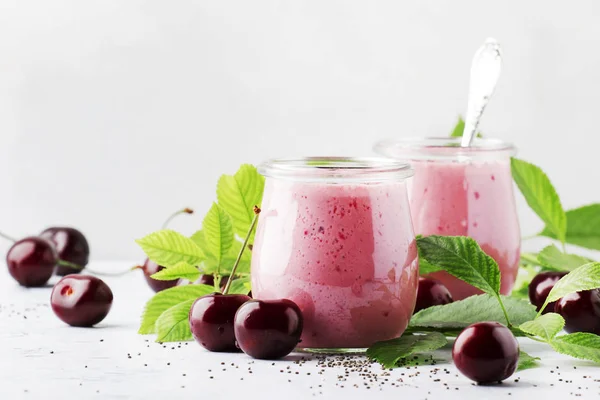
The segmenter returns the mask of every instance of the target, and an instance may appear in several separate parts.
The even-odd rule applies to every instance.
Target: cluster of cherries
[[[191,331],[196,341],[203,347],[212,352],[236,352],[240,350],[256,359],[276,359],[284,357],[294,350],[299,342],[303,327],[303,314],[295,303],[288,299],[274,300],[253,300],[250,294],[226,294],[229,276],[223,276],[220,282],[220,289],[223,294],[217,292],[198,298],[191,307],[188,318]],[[148,285],[157,292],[179,285],[191,284],[186,280],[161,281],[151,278],[152,274],[164,268],[147,259],[142,268]],[[203,274],[193,283],[214,286],[214,275]]]
[[[499,382],[511,376],[517,368],[519,356],[519,346],[515,337],[507,327],[497,322],[480,322],[471,325],[463,330],[457,337],[452,352],[454,362],[457,367],[464,375],[481,384]],[[570,333],[577,332],[587,332],[600,335],[600,289],[572,293],[547,305],[542,313],[555,312],[561,315],[565,320],[565,331]],[[447,304],[453,301],[451,294],[442,283],[433,279],[420,277],[415,312],[431,306]],[[540,311],[554,285],[567,273],[561,272],[542,272],[537,275],[529,285],[529,296],[531,303]]]
[[[89,245],[84,235],[76,229],[68,227],[52,227],[42,232],[39,236],[30,236],[14,242],[5,257],[10,275],[21,285],[27,287],[38,287],[45,286],[53,274],[63,276],[53,289],[51,296],[51,306],[55,314],[66,323],[73,326],[88,327],[95,325],[104,319],[112,307],[113,295],[111,290],[106,283],[97,277],[79,274],[89,261]]]
[[[53,227],[45,230],[38,236],[30,236],[14,242],[6,256],[9,273],[21,285],[27,287],[45,286],[53,274],[63,276],[51,292],[51,306],[56,315],[66,323],[73,326],[90,327],[102,321],[110,310],[113,299],[112,291],[105,282],[94,276],[79,274],[89,262],[89,245],[84,235],[76,229],[68,227]],[[249,295],[228,294],[229,276],[221,280],[220,291],[198,298],[191,307],[189,314],[190,329],[196,341],[209,351],[220,352],[242,351],[257,359],[277,359],[288,355],[299,344],[303,326],[303,316],[298,306],[290,300],[253,300]],[[489,383],[501,381],[512,375],[516,369],[519,356],[519,344],[509,328],[497,322],[478,322],[467,327],[457,336],[452,353],[457,368],[466,376],[479,383]],[[564,318],[566,332],[588,332],[600,335],[600,289],[572,293],[547,305],[543,312],[556,312]],[[451,303],[453,299],[447,288],[435,279],[420,277],[414,313],[432,306]],[[541,272],[529,284],[529,300],[540,310],[557,281],[567,273],[560,272]],[[150,276],[165,268],[147,259],[141,268],[148,284],[156,292],[178,285],[189,284],[187,280],[159,281]],[[203,275],[194,283],[214,286],[214,276]],[[193,213],[188,208],[170,217],[182,213]]]
[[[189,313],[189,322],[191,331],[196,341],[207,350],[215,352],[233,352],[241,350],[255,359],[276,359],[284,357],[294,350],[299,343],[303,327],[303,316],[301,310],[295,303],[288,299],[270,300],[253,300],[250,296],[241,294],[227,294],[227,285],[222,294],[214,293],[198,298],[193,304]]]

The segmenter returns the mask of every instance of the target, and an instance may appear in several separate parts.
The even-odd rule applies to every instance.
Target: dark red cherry
[[[278,359],[284,357],[294,350],[299,342],[303,327],[303,315],[298,306],[290,300],[284,299],[280,300],[252,300],[241,306],[235,316],[235,335],[239,348],[251,357],[259,359]]]
[[[179,280],[168,280],[170,281],[156,280],[150,276],[166,268],[162,266],[147,258],[143,266],[138,268],[142,269],[145,279],[150,288],[156,292],[159,292],[166,289],[176,286],[179,282]]]
[[[531,303],[536,306],[538,312],[546,300],[548,295],[558,280],[565,276],[567,272],[543,272],[536,275],[529,284],[529,298]],[[545,307],[543,314],[550,312],[554,312],[556,302],[552,302]]]
[[[40,236],[53,242],[55,246],[60,259],[77,265],[83,268],[88,264],[90,252],[89,245],[84,235],[77,229],[69,227],[52,227],[43,231]],[[81,269],[58,265],[55,272],[58,275],[62,276],[81,272]]]
[[[63,321],[71,326],[84,327],[90,327],[99,323],[107,316],[111,307],[113,299],[113,293],[106,283],[100,279],[92,276],[71,274],[64,277],[54,286],[51,296],[51,306],[55,314]]]
[[[36,287],[45,285],[52,275],[58,260],[56,251],[52,243],[45,239],[38,237],[27,237],[14,243],[7,253],[6,260],[9,272],[13,278],[23,286],[30,287]]]
[[[510,330],[505,326],[497,322],[480,322],[471,325],[464,329],[455,340],[452,353],[454,362],[459,371],[472,380],[481,384],[503,381],[512,375],[517,367],[519,356],[519,344]]]
[[[570,333],[577,332],[586,332],[600,335],[600,290],[596,289],[569,294],[558,300],[554,308],[555,312],[560,314],[565,319],[565,331]]]
[[[251,298],[244,295],[224,295],[216,293],[198,298],[193,304],[189,313],[189,322],[191,331],[196,341],[205,348],[210,351],[217,352],[233,352],[238,350],[235,344],[234,327],[234,317],[240,306]]]
[[[448,304],[453,302],[452,296],[448,289],[440,282],[434,279],[421,277],[419,279],[416,303],[414,313],[416,313],[421,310],[432,306]]]

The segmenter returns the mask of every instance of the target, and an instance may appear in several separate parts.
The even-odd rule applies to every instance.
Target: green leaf
[[[202,230],[197,230],[190,238],[198,247],[202,249],[206,247],[206,243],[204,233]]]
[[[136,240],[149,258],[158,264],[167,267],[173,266],[180,262],[185,262],[191,265],[196,265],[202,262],[204,255],[201,249],[190,239],[172,230],[161,230],[150,234],[141,239]]]
[[[201,265],[203,273],[210,274],[216,273],[218,268],[220,274],[225,275],[230,273],[241,249],[243,243],[237,240],[233,240],[233,243],[226,256],[219,262],[213,258],[206,259]],[[251,258],[251,252],[249,248],[246,248],[239,263],[236,274],[250,274]],[[201,229],[192,235],[191,239],[202,249],[206,248],[206,242],[204,233]]]
[[[537,166],[515,158],[511,158],[511,167],[513,178],[532,210],[545,222],[547,227],[552,231],[561,242],[565,241],[567,226],[567,218],[558,195],[555,189],[546,174]]]
[[[557,352],[580,359],[589,360],[600,363],[600,336],[590,333],[577,332],[571,334],[559,336],[552,340],[550,344]]]
[[[542,250],[538,255],[538,259],[541,265],[547,269],[558,271],[570,271],[585,264],[592,262],[592,260],[578,255],[564,253],[554,245],[549,245]]]
[[[251,261],[252,253],[247,246],[243,253],[238,266],[236,273],[236,275],[241,274],[250,274]],[[239,241],[235,240],[229,252],[228,257],[232,261],[227,265],[228,269],[225,272],[230,272],[242,248],[243,243]]]
[[[500,272],[497,264],[495,260],[483,252],[477,243],[472,238],[457,236],[429,236],[425,237],[417,238],[417,243],[420,255],[429,263],[446,271],[452,275],[474,286],[487,293],[497,295],[500,288]]]
[[[233,176],[223,175],[219,180],[217,187],[217,197],[219,205],[231,216],[235,232],[241,237],[245,237],[255,215],[253,209],[255,205],[260,206],[264,188],[264,177],[258,173],[255,167],[244,163],[240,168]],[[254,236],[250,236],[252,241]]]
[[[462,116],[459,116],[456,124],[450,136],[453,137],[462,137],[463,135],[465,124],[464,120],[463,120]],[[478,133],[477,133],[476,137],[480,138],[484,136],[480,133],[480,132]]]
[[[539,266],[540,264],[537,254],[531,253],[521,253],[520,258],[521,265],[522,264],[528,266]]]
[[[594,250],[600,250],[600,204],[596,203],[567,211],[566,214],[567,221],[566,238],[566,242],[575,245]],[[557,239],[559,238],[548,225],[539,235]]]
[[[547,313],[531,321],[527,321],[519,326],[521,330],[529,334],[540,337],[546,341],[550,341],[564,328],[565,320],[559,314],[553,313]]]
[[[151,278],[158,280],[166,281],[179,279],[181,278],[186,279],[192,282],[199,278],[201,274],[197,267],[191,265],[185,262],[180,262],[173,266],[161,270],[151,276]]]
[[[579,267],[570,272],[555,283],[554,287],[551,290],[540,312],[542,312],[548,303],[555,301],[568,294],[576,292],[594,289],[600,287],[600,263],[593,262]]]
[[[251,291],[250,278],[248,277],[242,277],[244,278],[240,278],[233,280],[230,286],[228,294],[242,294],[246,295]]]
[[[218,271],[227,264],[225,261],[234,242],[234,236],[232,222],[231,218],[223,208],[214,203],[203,221],[204,245],[203,251],[206,255],[205,263],[214,267]],[[198,242],[197,237],[194,242]]]
[[[417,313],[411,318],[409,326],[415,328],[458,329],[464,328],[473,323],[485,321],[496,321],[504,324],[508,323],[495,296],[484,294],[482,295],[472,296],[465,299],[444,305],[430,307],[422,310]],[[533,320],[536,316],[536,312],[535,307],[528,302],[514,298],[501,296],[505,306],[513,324],[519,325],[527,321]]]
[[[156,322],[157,342],[175,342],[191,340],[192,338],[192,334],[190,329],[188,317],[190,309],[195,300],[194,298],[180,303],[170,308],[161,314]]]
[[[177,286],[162,291],[155,294],[146,304],[142,317],[141,323],[138,334],[149,334],[156,333],[155,324],[160,315],[168,309],[184,301],[197,298],[214,292],[214,287],[206,285],[194,285]]]
[[[538,357],[534,357],[522,351],[520,351],[519,356],[519,358],[517,370],[520,371],[537,367],[539,365],[538,361],[541,359]]]
[[[465,124],[464,120],[463,120],[462,116],[459,116],[456,124],[450,136],[453,137],[462,137],[464,132]]]
[[[404,335],[398,338],[386,341],[378,342],[371,346],[366,353],[369,358],[380,363],[386,368],[394,368],[400,360],[416,353],[432,351],[447,345],[447,340],[445,336],[438,332],[430,332],[428,333],[413,335]]]
[[[439,271],[443,270],[442,269],[431,264],[424,259],[420,258],[419,261],[419,274],[421,275],[425,275]]]

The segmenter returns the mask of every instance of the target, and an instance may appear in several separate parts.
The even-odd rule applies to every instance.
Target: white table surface
[[[288,400],[313,398],[346,399],[488,399],[577,398],[600,399],[600,366],[564,357],[546,349],[544,345],[530,341],[522,341],[522,349],[542,358],[542,367],[517,373],[503,384],[489,387],[477,386],[461,375],[449,362],[436,365],[396,369],[388,373],[377,364],[367,364],[361,372],[350,372],[346,378],[344,366],[319,365],[324,361],[304,354],[293,354],[286,359],[273,362],[253,360],[243,354],[209,353],[194,342],[158,345],[152,336],[141,336],[136,333],[143,304],[152,294],[138,270],[121,278],[105,278],[115,296],[113,307],[107,318],[95,328],[75,328],[67,326],[55,317],[49,306],[50,288],[26,289],[18,286],[2,267],[0,276],[0,399],[40,399],[44,398],[103,399],[284,399]],[[96,270],[122,270],[134,264],[124,262],[90,264]],[[301,357],[307,358],[306,362],[298,363]]]

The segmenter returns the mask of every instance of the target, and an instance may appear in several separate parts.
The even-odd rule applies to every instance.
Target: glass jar
[[[418,274],[417,252],[405,181],[413,172],[409,165],[391,160],[371,158],[304,158],[272,160],[259,166],[260,173],[266,176],[264,195],[252,255],[252,294],[257,299],[291,299],[303,311],[304,325],[300,348],[307,350],[339,351],[363,349],[378,341],[396,338],[405,330],[415,305]]]
[[[516,151],[513,145],[492,139],[475,139],[471,147],[466,148],[460,147],[460,138],[426,138],[424,139],[388,140],[377,144],[374,149],[382,155],[411,162],[416,174],[409,184],[409,194],[414,227],[417,234],[428,235],[469,236],[476,240],[484,251],[498,262],[501,273],[501,294],[510,295],[515,282],[519,265],[521,238],[514,196],[510,162],[510,158]],[[430,275],[445,284],[456,301],[482,292],[442,271]]]

